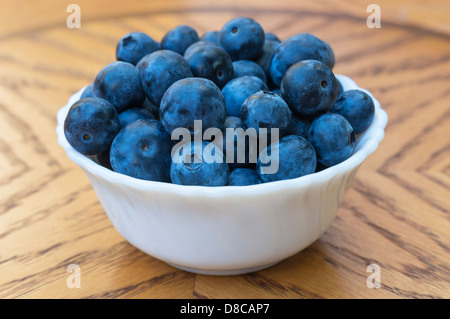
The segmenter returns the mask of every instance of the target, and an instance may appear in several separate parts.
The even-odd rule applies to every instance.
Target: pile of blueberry
[[[361,90],[344,90],[332,71],[335,62],[334,53],[327,43],[313,35],[306,33],[297,34],[282,41],[274,34],[266,33],[258,22],[248,17],[238,17],[227,22],[220,31],[210,31],[199,37],[195,29],[183,24],[170,30],[159,43],[145,33],[133,32],[122,37],[116,47],[117,60],[101,69],[93,82],[84,90],[80,99],[72,105],[65,120],[64,130],[66,138],[73,148],[113,171],[141,179],[185,185],[220,186],[229,185],[250,185],[295,178],[338,164],[351,156],[354,150],[356,137],[370,125],[374,115],[374,105],[371,97]]]

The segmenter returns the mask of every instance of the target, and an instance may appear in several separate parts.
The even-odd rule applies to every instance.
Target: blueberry
[[[136,178],[155,181],[170,182],[171,149],[172,145],[170,136],[164,129],[159,121],[141,119],[131,123],[120,130],[112,144],[110,152],[110,159],[111,165],[114,171]]]
[[[82,93],[80,99],[82,99],[90,97],[94,97],[93,87],[93,83],[92,83],[88,85]]]
[[[304,137],[304,138],[308,138],[308,130],[309,132],[310,123],[306,118],[300,117],[293,115],[295,116],[292,116],[291,122],[288,133],[290,135],[298,135]]]
[[[232,186],[244,186],[260,184],[262,183],[262,181],[258,174],[255,170],[248,168],[237,168],[230,173],[228,183],[227,185]]]
[[[131,123],[137,120],[142,119],[148,119],[150,120],[155,119],[151,112],[145,109],[141,108],[130,108],[120,113],[119,116],[120,124],[121,128],[122,128]]]
[[[201,120],[203,131],[209,128],[218,128],[220,131],[223,127],[226,116],[226,108],[224,98],[220,90],[211,80],[194,77],[180,80],[173,84],[166,92],[161,102],[160,111],[160,118],[166,130],[171,134],[174,129],[179,128],[187,128],[194,134],[194,120]]]
[[[104,99],[93,97],[83,99],[79,100],[72,105],[65,120],[64,127],[64,132],[68,142],[77,151],[85,155],[93,155],[101,153],[109,149],[113,140],[120,129],[120,123],[117,111],[114,106]]]
[[[207,31],[207,32],[203,34],[200,38],[201,41],[208,41],[213,42],[219,44],[219,31]]]
[[[100,165],[111,170],[112,170],[112,167],[110,161],[110,149],[107,150],[102,152],[98,154],[87,156],[89,157],[95,162]]]
[[[209,41],[200,40],[200,41],[194,43],[189,46],[185,51],[183,57],[186,59],[187,56],[191,55],[191,53],[198,50],[199,49],[209,45],[213,45],[219,47],[221,46],[217,43]]]
[[[240,117],[228,116],[225,121],[223,132],[223,152],[226,157],[226,162],[229,164],[230,168],[236,168],[249,166],[252,162],[256,164],[257,158],[257,141],[256,136],[247,136],[245,133],[245,127]],[[228,142],[226,140],[232,138],[234,138]],[[249,139],[253,137],[253,141]]]
[[[120,39],[116,47],[116,58],[118,61],[122,61],[130,63],[136,65],[142,57],[155,51],[160,49],[160,43],[154,40],[148,35],[144,33],[140,32],[132,32],[127,34]]]
[[[228,165],[224,160],[222,150],[213,143],[209,143],[205,141],[192,141],[194,142],[184,144],[178,149],[174,153],[170,170],[171,181],[176,184],[187,185],[212,186],[223,186],[227,184],[230,170]]]
[[[275,34],[267,32],[265,32],[265,40],[268,41],[266,40],[274,41],[280,43],[281,43],[281,41]]]
[[[159,50],[142,58],[137,67],[139,71],[141,83],[147,97],[152,104],[159,106],[162,98],[167,89],[175,82],[181,79],[192,77],[192,73],[186,60],[179,54],[173,51],[167,50]]]
[[[254,61],[259,65],[260,65],[264,72],[266,77],[266,82],[271,86],[276,86],[273,82],[270,75],[270,67],[272,58],[274,53],[279,44],[280,43],[272,40],[268,40],[266,37],[263,48],[262,52],[258,58]]]
[[[281,95],[295,114],[299,116],[316,116],[329,111],[335,102],[337,95],[337,83],[334,75],[330,68],[321,62],[314,60],[305,60],[292,65],[285,74],[281,83],[280,91]]]
[[[345,117],[350,123],[354,130],[355,134],[358,134],[364,131],[371,123],[373,119],[375,110],[373,100],[368,94],[361,90],[349,90],[339,95],[334,105],[329,112],[337,113]]]
[[[157,106],[150,102],[148,98],[146,98],[140,107],[145,110],[149,111],[153,116],[155,119],[159,119],[159,106]]]
[[[256,130],[259,137],[259,128],[268,128],[267,132],[269,137],[271,128],[279,128],[279,137],[280,137],[286,134],[291,121],[291,112],[285,101],[277,94],[267,91],[260,91],[255,93],[246,99],[242,105],[241,110],[241,118],[246,128],[252,127]]]
[[[221,88],[233,78],[233,66],[231,58],[228,53],[216,44],[209,42],[204,42],[203,45],[195,45],[202,42],[198,42],[189,47],[184,56],[190,67],[194,77],[200,77],[208,79],[212,81],[220,88]]]
[[[267,86],[260,78],[253,76],[243,76],[234,79],[227,83],[222,90],[223,95],[225,99],[227,114],[229,116],[235,116],[239,117],[242,104],[249,96],[261,90],[268,90]]]
[[[93,91],[95,96],[108,100],[116,109],[119,113],[126,109],[143,103],[145,96],[144,91],[141,85],[138,69],[133,65],[129,63],[120,61],[116,61],[104,67],[97,75],[94,81]]]
[[[232,64],[234,72],[234,78],[247,75],[250,76],[255,76],[259,78],[264,82],[267,83],[265,73],[263,69],[255,62],[248,60],[240,60],[232,62]]]
[[[336,78],[338,87],[337,96],[338,96],[344,92],[344,90],[341,82]]]
[[[318,38],[308,33],[301,33],[293,36],[280,43],[273,55],[271,62],[270,71],[271,78],[275,85],[280,86],[282,78],[287,70],[295,63],[305,60],[317,60],[322,62],[332,69],[334,63],[334,59],[331,53],[332,52],[330,46]]]
[[[183,55],[185,51],[191,44],[200,40],[196,30],[189,26],[185,25],[179,25],[166,33],[163,38],[161,44],[163,49],[167,50],[171,50]]]
[[[314,147],[316,151],[319,163],[327,167],[335,165],[345,160],[350,157],[354,149],[355,143],[355,134],[351,125],[343,116],[333,113],[326,113],[316,118],[311,124],[308,134],[308,139]]]
[[[261,53],[263,48],[265,37],[264,31],[260,24],[253,19],[246,17],[240,17],[231,20],[225,24],[220,31],[219,40],[220,45],[229,53],[233,61],[238,60],[252,60],[257,58]]]
[[[314,173],[317,165],[317,158],[315,150],[308,140],[298,135],[289,135],[280,139],[278,143],[271,144],[266,149],[262,151],[258,159],[257,167],[257,171],[263,182],[268,182],[291,179]]]

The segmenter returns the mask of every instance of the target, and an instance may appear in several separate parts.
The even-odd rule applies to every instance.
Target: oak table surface
[[[0,298],[450,298],[450,120],[450,31],[448,20],[450,3],[434,1],[428,6],[426,1],[377,1],[381,9],[381,28],[370,28],[366,25],[368,1],[257,1],[253,2],[227,1],[215,5],[210,1],[77,1],[81,9],[81,29],[69,29],[66,25],[68,1],[45,0],[31,1],[24,7],[20,1],[4,0],[0,8]],[[331,227],[314,243],[304,250],[268,269],[244,275],[219,277],[193,274],[172,267],[140,251],[128,243],[111,224],[82,170],[68,159],[56,138],[56,113],[76,91],[92,82],[100,68],[115,60],[115,45],[121,36],[132,31],[144,31],[159,40],[171,28],[179,24],[192,25],[199,33],[220,28],[225,22],[236,16],[250,16],[259,21],[266,31],[273,32],[283,39],[296,33],[309,32],[329,42],[336,55],[335,73],[347,75],[375,95],[389,115],[386,136],[375,153],[362,165]],[[370,273],[366,268],[372,264],[379,265],[381,273],[381,288],[368,288],[366,281]],[[69,288],[67,267],[73,263],[80,267],[81,288]]]

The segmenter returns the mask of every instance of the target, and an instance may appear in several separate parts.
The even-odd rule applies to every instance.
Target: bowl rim
[[[382,109],[378,100],[367,90],[358,86],[352,79],[345,75],[335,74],[336,78],[340,81],[345,91],[354,89],[358,89],[364,91],[374,100],[375,112],[373,120],[369,127],[360,136],[370,134],[362,146],[347,159],[339,164],[327,168],[318,172],[292,179],[246,186],[215,186],[215,187],[191,185],[181,185],[163,182],[145,180],[136,178],[119,173],[102,166],[90,158],[76,151],[68,142],[64,133],[64,121],[71,106],[78,100],[86,87],[83,88],[69,98],[68,103],[59,110],[57,114],[57,125],[56,130],[58,141],[70,159],[84,170],[109,182],[144,191],[159,193],[176,193],[183,196],[190,195],[194,195],[203,197],[208,196],[243,196],[278,191],[307,186],[312,183],[319,183],[330,179],[340,173],[354,169],[358,166],[371,154],[377,149],[385,134],[385,129],[388,119],[387,113]]]

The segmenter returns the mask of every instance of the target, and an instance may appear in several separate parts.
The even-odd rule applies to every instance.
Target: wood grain
[[[450,29],[448,23],[450,5],[443,1],[377,1],[382,10],[382,28],[370,30],[366,25],[368,3],[351,0],[314,2],[310,1],[254,2],[231,1],[215,4],[209,1],[77,1],[82,10],[82,29],[68,29],[65,24],[69,1],[39,0],[22,7],[17,1],[2,0],[0,14],[0,210],[0,298],[450,298],[450,107]],[[331,43],[336,56],[335,73],[348,75],[375,95],[389,115],[386,136],[379,148],[362,166],[333,224],[320,239],[302,252],[268,269],[247,275],[224,277],[197,275],[178,270],[141,252],[126,242],[111,224],[83,172],[69,160],[56,140],[56,113],[73,93],[91,82],[101,68],[114,60],[115,46],[120,36],[131,31],[145,31],[158,40],[173,26],[183,23],[195,27],[199,33],[220,28],[227,21],[236,16],[250,16],[258,20],[266,30],[285,38],[299,32],[310,32]],[[369,289],[366,284],[370,263],[381,267],[381,289]],[[69,264],[78,264],[81,270],[81,288],[68,288],[66,284]]]

